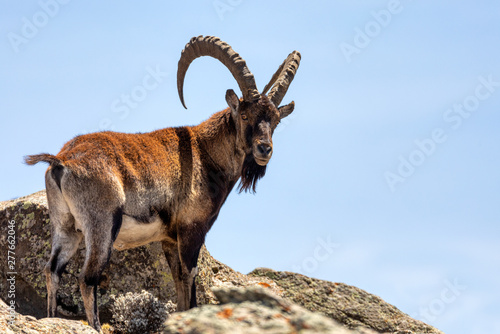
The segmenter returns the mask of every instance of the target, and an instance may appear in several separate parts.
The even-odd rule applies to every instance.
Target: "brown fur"
[[[167,128],[143,134],[128,134],[113,132],[101,132],[78,136],[66,143],[57,155],[43,154],[28,156],[24,160],[29,166],[43,161],[50,164],[45,175],[48,204],[52,227],[52,247],[50,259],[45,268],[48,295],[47,312],[49,317],[56,317],[58,283],[65,268],[83,239],[86,247],[85,261],[79,276],[79,284],[89,324],[99,332],[100,326],[97,303],[97,287],[104,269],[108,263],[113,248],[122,250],[160,241],[177,290],[177,309],[181,311],[196,306],[195,280],[200,249],[224,202],[236,183],[240,178],[240,191],[255,191],[257,182],[265,175],[267,165],[273,153],[272,135],[279,122],[294,110],[294,102],[277,108],[294,76],[300,61],[300,54],[295,51],[288,56],[265,88],[270,88],[269,97],[258,93],[253,76],[242,59],[227,44],[212,36],[200,36],[191,40],[181,54],[178,69],[178,92],[184,105],[182,90],[184,76],[189,65],[198,56],[209,55],[220,60],[231,71],[246,98],[241,101],[231,89],[226,92],[228,108],[215,114],[203,123],[190,127]]]
[[[272,144],[271,136],[280,119],[280,112],[264,95],[256,103],[248,103],[237,99],[233,91],[228,91],[227,97],[229,108],[217,113],[199,125],[191,127],[167,128],[143,134],[128,134],[113,132],[101,132],[78,136],[66,143],[57,155],[44,154],[28,156],[25,160],[30,165],[43,161],[50,164],[45,176],[50,217],[54,228],[51,258],[45,268],[48,293],[48,316],[56,316],[58,283],[65,266],[74,254],[81,240],[85,241],[87,253],[80,277],[80,286],[89,323],[96,329],[100,328],[97,307],[97,287],[101,274],[108,262],[112,247],[120,250],[139,246],[155,241],[161,242],[176,285],[179,311],[196,306],[195,280],[199,252],[208,231],[218,216],[221,207],[237,181],[241,179],[240,190],[256,190],[256,183],[265,173],[265,165],[271,156]]]

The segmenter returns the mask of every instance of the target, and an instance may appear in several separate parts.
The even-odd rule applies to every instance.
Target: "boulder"
[[[9,270],[8,266],[7,252],[0,252],[0,298],[6,301],[9,288],[5,283],[9,272],[17,272],[15,279],[16,310],[22,314],[27,314],[40,318],[46,316],[46,287],[43,269],[49,259],[51,247],[51,231],[45,191],[41,191],[31,195],[0,203],[0,249],[7,249],[9,229],[13,226],[15,241],[15,264],[13,270]],[[101,322],[110,321],[110,296],[132,292],[148,291],[163,302],[176,301],[175,285],[160,244],[152,243],[145,246],[123,251],[113,251],[109,265],[105,270],[99,285],[98,296]],[[268,278],[249,277],[237,272],[213,258],[203,246],[199,260],[199,273],[196,281],[197,287],[197,299],[199,304],[215,303],[216,299],[210,288],[214,286],[242,286],[262,283],[268,284],[277,290],[277,285]],[[83,264],[85,251],[83,241],[79,249],[68,265],[62,277],[58,293],[58,310],[60,315],[72,319],[84,319],[85,315],[78,283],[78,275]]]
[[[99,334],[94,329],[80,321],[69,320],[58,318],[46,318],[38,320],[32,316],[24,316],[10,310],[4,301],[0,300],[0,332],[7,334],[23,333],[28,334],[38,334],[42,333],[47,334],[55,333],[78,334]]]
[[[204,305],[184,312],[171,314],[165,323],[164,334],[175,334],[179,333],[192,334],[250,334],[283,333],[296,333],[311,334],[315,333],[348,334],[373,334],[377,333],[369,329],[351,330],[318,312],[312,312],[287,300],[279,297],[262,287],[255,286],[247,288],[218,288],[214,289],[215,294],[220,302],[220,305]]]
[[[334,333],[371,333],[372,330],[379,333],[407,334],[418,333],[441,334],[442,332],[420,321],[413,319],[380,298],[358,288],[344,284],[325,281],[290,272],[281,272],[263,268],[256,269],[247,275],[241,274],[213,258],[203,246],[198,263],[199,273],[196,280],[198,304],[207,306],[173,315],[169,321],[172,326],[180,326],[182,321],[200,323],[189,319],[199,317],[204,319],[197,311],[212,315],[212,320],[237,321],[241,318],[241,331],[261,333],[259,326],[255,332],[246,327],[243,314],[262,314],[264,322],[278,319],[281,324],[267,323],[271,327],[297,323],[294,317],[319,320],[308,320],[299,332],[307,333],[307,326],[318,324],[319,328],[336,326]],[[46,317],[46,289],[43,269],[50,256],[51,231],[45,191],[41,191],[34,194],[13,200],[0,203],[0,247],[5,250],[11,245],[13,253],[0,252],[0,298],[8,304],[14,300],[16,312],[33,317],[27,320]],[[110,322],[110,296],[146,290],[163,302],[176,301],[176,294],[172,277],[159,242],[125,251],[113,251],[109,265],[104,272],[99,286],[98,295],[101,323]],[[84,259],[83,243],[67,267],[66,272],[62,277],[58,294],[59,314],[68,319],[84,319],[84,309],[78,285],[78,275]],[[293,305],[292,310],[299,310],[291,317],[270,305]],[[215,323],[211,333],[221,333]],[[250,324],[258,323],[258,318],[251,318]],[[249,287],[248,293],[236,288]],[[194,328],[185,333],[199,333]],[[326,333],[331,329],[317,329]],[[211,288],[216,288],[217,299]],[[9,296],[14,291],[15,299]],[[282,333],[277,328],[273,333]],[[223,304],[214,307],[219,301]],[[229,307],[232,311],[223,311]],[[286,327],[293,332],[293,327]]]
[[[349,328],[369,328],[381,333],[396,333],[443,334],[439,330],[418,320],[412,318],[395,307],[376,296],[356,287],[341,283],[336,283],[308,277],[297,273],[276,271],[266,268],[258,268],[247,275],[255,277],[266,277],[272,279],[283,291],[283,297],[298,304],[311,311],[321,313],[345,325]]]

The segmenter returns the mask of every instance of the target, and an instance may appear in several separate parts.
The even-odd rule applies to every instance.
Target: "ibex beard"
[[[226,43],[215,37],[199,36],[191,39],[182,52],[178,67],[178,92],[184,107],[183,90],[184,76],[191,62],[199,56],[211,56],[224,63],[234,76],[242,92],[241,100],[232,89],[226,92],[227,107],[197,126],[170,128],[139,134],[128,134],[112,132],[101,132],[78,136],[66,143],[57,155],[45,154],[26,156],[26,163],[32,165],[42,161],[50,164],[45,175],[47,196],[52,227],[52,249],[50,259],[45,267],[48,295],[48,317],[55,317],[57,310],[57,290],[61,275],[83,239],[86,247],[85,261],[79,277],[80,288],[88,321],[96,330],[100,330],[97,300],[97,288],[102,273],[109,261],[112,249],[123,250],[157,241],[161,243],[176,286],[178,311],[197,306],[195,281],[198,257],[206,235],[216,219],[223,204],[236,183],[240,179],[240,191],[255,191],[257,181],[263,177],[273,152],[272,135],[279,122],[293,111],[294,103],[278,107],[297,71],[301,56],[296,50],[288,56],[261,93],[257,90],[254,78],[243,59]]]

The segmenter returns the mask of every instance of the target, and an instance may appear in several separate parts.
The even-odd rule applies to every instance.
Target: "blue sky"
[[[43,190],[45,166],[28,167],[22,164],[23,155],[45,152],[57,153],[64,143],[78,134],[110,129],[123,132],[145,132],[164,127],[197,124],[225,106],[225,89],[239,89],[229,72],[216,60],[205,58],[195,60],[187,74],[184,93],[188,110],[183,109],[177,95],[175,77],[180,51],[193,35],[217,35],[244,57],[261,90],[290,51],[297,50],[302,54],[301,66],[283,102],[296,101],[296,111],[280,125],[274,136],[274,153],[265,178],[260,181],[256,195],[232,193],[207,238],[207,248],[218,259],[244,273],[261,266],[300,272],[313,277],[352,284],[378,295],[410,315],[423,320],[448,333],[473,333],[500,332],[498,278],[500,274],[500,149],[500,115],[500,3],[493,1],[462,2],[421,0],[361,1],[252,1],[238,0],[119,2],[45,0],[16,2],[1,1],[0,21],[1,109],[0,136],[3,156],[0,165],[0,201]],[[136,97],[127,104],[123,96]]]

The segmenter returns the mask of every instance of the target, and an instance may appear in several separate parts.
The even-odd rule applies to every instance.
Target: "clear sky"
[[[207,238],[207,248],[218,259],[245,274],[258,266],[299,272],[313,277],[355,285],[379,296],[411,315],[450,333],[478,334],[500,332],[500,290],[498,286],[500,274],[500,130],[500,1],[401,0],[377,1],[258,1],[234,0],[115,2],[65,0],[0,1],[1,122],[0,201],[43,190],[45,165],[23,166],[23,155],[45,152],[56,154],[65,142],[79,134],[110,129],[123,132],[145,132],[164,127],[197,124],[225,106],[225,89],[239,89],[229,72],[216,59],[197,59],[188,70],[185,85],[186,112],[178,99],[175,82],[179,53],[193,35],[217,35],[244,57],[261,90],[290,51],[297,50],[302,54],[301,66],[283,102],[296,101],[296,111],[279,126],[274,136],[274,153],[265,178],[260,181],[256,195],[232,193]]]

